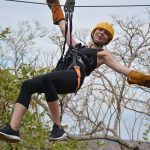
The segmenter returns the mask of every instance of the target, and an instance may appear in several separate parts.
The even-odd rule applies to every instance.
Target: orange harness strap
[[[80,87],[81,76],[80,67],[78,66],[74,66],[76,72],[78,77],[78,82],[75,94],[75,96]]]

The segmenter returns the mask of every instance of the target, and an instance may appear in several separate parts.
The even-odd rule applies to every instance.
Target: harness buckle
[[[72,12],[70,13],[74,12],[74,10],[75,0],[66,0],[65,6],[64,7],[64,11],[67,12]]]

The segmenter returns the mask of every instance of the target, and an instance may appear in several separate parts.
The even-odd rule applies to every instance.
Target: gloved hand
[[[49,7],[52,11],[53,15],[53,23],[56,25],[58,25],[59,21],[66,19],[65,18],[61,8],[59,0],[47,0],[47,3]]]
[[[136,84],[142,86],[144,86],[150,88],[150,75],[146,75],[137,71],[132,71],[134,70],[130,71],[128,75],[127,80],[129,84]]]

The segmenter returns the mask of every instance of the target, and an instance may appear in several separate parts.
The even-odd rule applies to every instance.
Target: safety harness
[[[78,78],[77,82],[78,81],[76,90],[75,94],[76,94],[80,87],[81,81],[81,69],[79,65],[79,64],[82,65],[83,69],[84,71],[85,69],[85,65],[81,58],[82,57],[84,57],[86,60],[86,55],[89,54],[93,54],[91,53],[97,52],[101,50],[102,50],[102,46],[97,48],[88,48],[84,46],[81,45],[81,43],[77,44],[74,48],[72,45],[72,21],[74,8],[75,2],[74,0],[67,0],[64,7],[65,15],[65,38],[62,53],[60,58],[58,62],[54,71],[63,70],[69,70],[74,68],[76,72]],[[68,50],[65,55],[65,48],[67,39],[68,27],[69,25],[70,33],[70,42]],[[90,65],[90,59],[87,58],[87,61]]]
[[[63,50],[60,58],[57,64],[55,69],[54,70],[54,71],[63,70],[68,70],[72,68],[72,66],[75,70],[77,74],[78,80],[78,82],[75,94],[76,94],[78,90],[80,87],[81,76],[80,67],[78,66],[76,60],[77,62],[77,53],[73,53],[72,38],[72,20],[74,8],[75,2],[75,0],[67,0],[64,7],[65,15],[65,39],[63,47]],[[65,49],[67,38],[68,27],[68,23],[69,23],[70,35],[70,41],[69,48],[66,54],[64,56],[65,50]]]

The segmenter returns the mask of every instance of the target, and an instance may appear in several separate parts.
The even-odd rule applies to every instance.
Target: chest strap
[[[77,85],[75,93],[76,96],[78,90],[80,89],[81,83],[81,70],[79,65],[77,64],[80,63],[83,67],[84,68],[85,67],[83,62],[80,56],[79,56],[77,51],[72,49],[69,53],[72,57],[73,58],[72,63],[68,66],[67,70],[72,69],[70,68],[74,68],[77,75]]]

